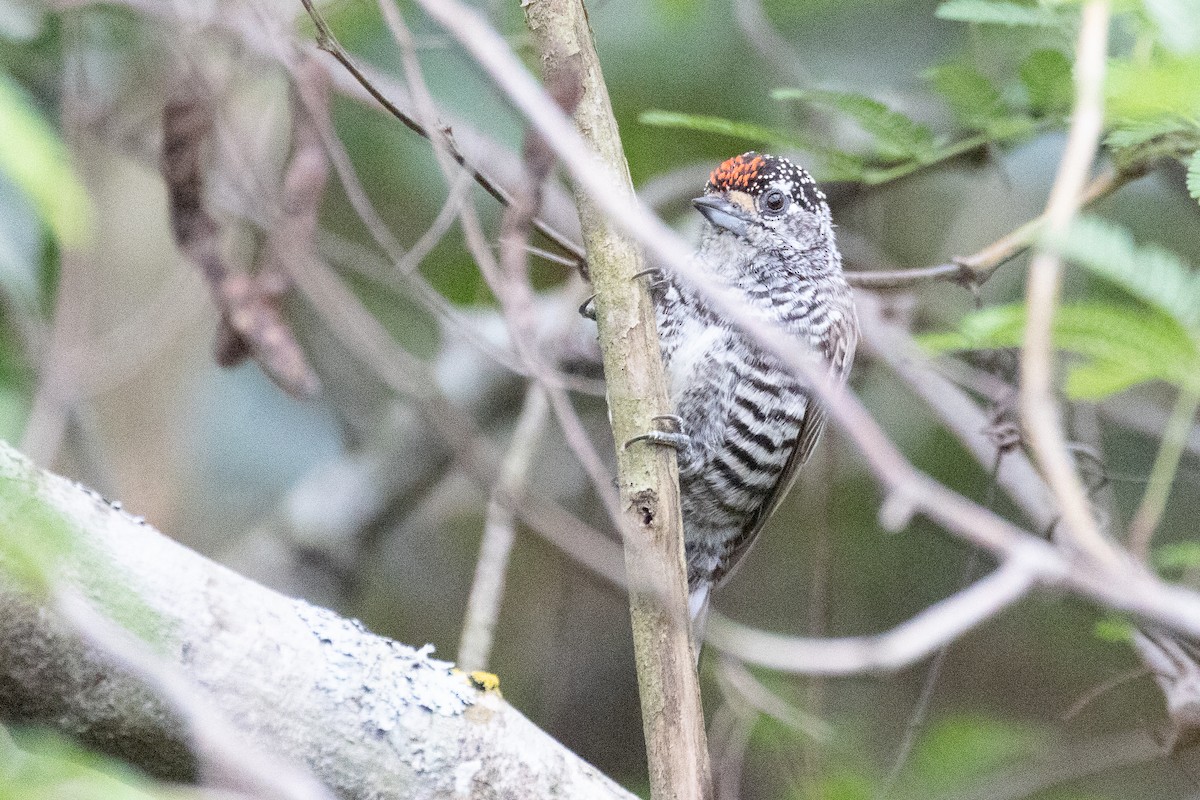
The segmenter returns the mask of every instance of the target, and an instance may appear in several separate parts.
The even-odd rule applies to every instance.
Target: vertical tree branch
[[[1027,293],[1028,324],[1021,356],[1020,411],[1030,446],[1059,503],[1066,539],[1080,554],[1114,567],[1122,560],[1115,547],[1103,536],[1090,509],[1086,493],[1066,446],[1064,432],[1052,388],[1054,369],[1052,327],[1062,281],[1062,263],[1059,257],[1041,248],[1030,265]],[[1108,0],[1092,0],[1084,6],[1075,67],[1076,98],[1067,143],[1045,212],[1045,235],[1062,235],[1068,228],[1078,208],[1084,185],[1098,146],[1103,122],[1103,89],[1110,9]]]
[[[693,652],[687,620],[682,521],[675,458],[672,452],[643,443],[626,449],[623,443],[650,429],[653,416],[669,410],[653,308],[648,292],[636,276],[645,269],[641,250],[612,223],[585,191],[577,189],[576,197],[591,276],[596,293],[597,321],[608,389],[611,422],[617,446],[618,480],[628,537],[634,537],[638,546],[626,546],[626,563],[631,585],[631,610],[652,796],[657,800],[671,798],[702,800],[711,793],[707,747]],[[573,117],[579,129],[596,150],[616,190],[636,204],[626,162],[583,5],[579,0],[534,0],[525,4],[526,21],[538,42],[545,82],[555,85],[566,78],[582,81],[583,93]]]

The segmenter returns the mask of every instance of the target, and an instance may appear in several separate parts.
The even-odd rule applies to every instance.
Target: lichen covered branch
[[[127,624],[134,607],[140,627],[152,629],[152,648],[193,680],[213,710],[232,722],[250,745],[301,765],[342,798],[518,798],[565,797],[610,800],[633,797],[535,727],[494,692],[479,691],[447,662],[366,631],[359,623],[271,591],[195,554],[76,484],[40,471],[8,447],[0,447],[0,484],[6,500],[0,519],[12,534],[37,536],[48,524],[69,532],[69,543],[55,566],[54,585]],[[0,619],[0,711],[5,722],[49,725],[168,780],[190,780],[196,766],[170,709],[134,672],[117,667],[54,612],[52,601],[20,594],[6,585],[0,592],[6,612]],[[98,569],[120,570],[120,584],[96,579]],[[13,575],[11,547],[0,553],[0,570]]]

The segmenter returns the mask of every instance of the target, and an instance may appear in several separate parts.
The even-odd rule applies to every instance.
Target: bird
[[[650,284],[672,412],[660,418],[673,430],[655,430],[636,438],[674,447],[678,461],[690,614],[694,636],[700,641],[713,592],[728,579],[795,480],[798,471],[810,455],[825,423],[825,412],[809,386],[716,309],[695,285],[666,269]],[[844,276],[827,199],[809,173],[786,158],[750,151],[724,161],[712,171],[702,196],[691,201],[704,220],[692,278],[729,291],[746,302],[751,313],[821,359],[835,383],[847,380],[859,333],[852,292]]]

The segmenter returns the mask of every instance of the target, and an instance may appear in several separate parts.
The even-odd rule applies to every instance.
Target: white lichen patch
[[[454,785],[454,793],[456,797],[471,797],[473,780],[483,766],[483,762],[477,758],[459,764],[453,771]]]
[[[431,657],[435,649],[430,644],[418,649],[369,633],[357,620],[346,620],[327,610],[297,601],[296,610],[320,642],[324,656],[334,669],[322,670],[323,680],[315,688],[337,703],[354,703],[363,709],[375,735],[387,735],[403,720],[407,728],[410,722],[404,718],[415,709],[442,716],[459,716],[474,702],[475,693],[470,685],[454,672],[452,663]]]

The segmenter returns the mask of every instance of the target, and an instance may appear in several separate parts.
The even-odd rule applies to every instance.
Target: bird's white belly
[[[697,371],[712,360],[712,355],[716,346],[729,334],[727,329],[698,322],[685,324],[679,332],[676,347],[670,358],[669,369],[669,395],[674,404],[690,385],[695,385]]]

